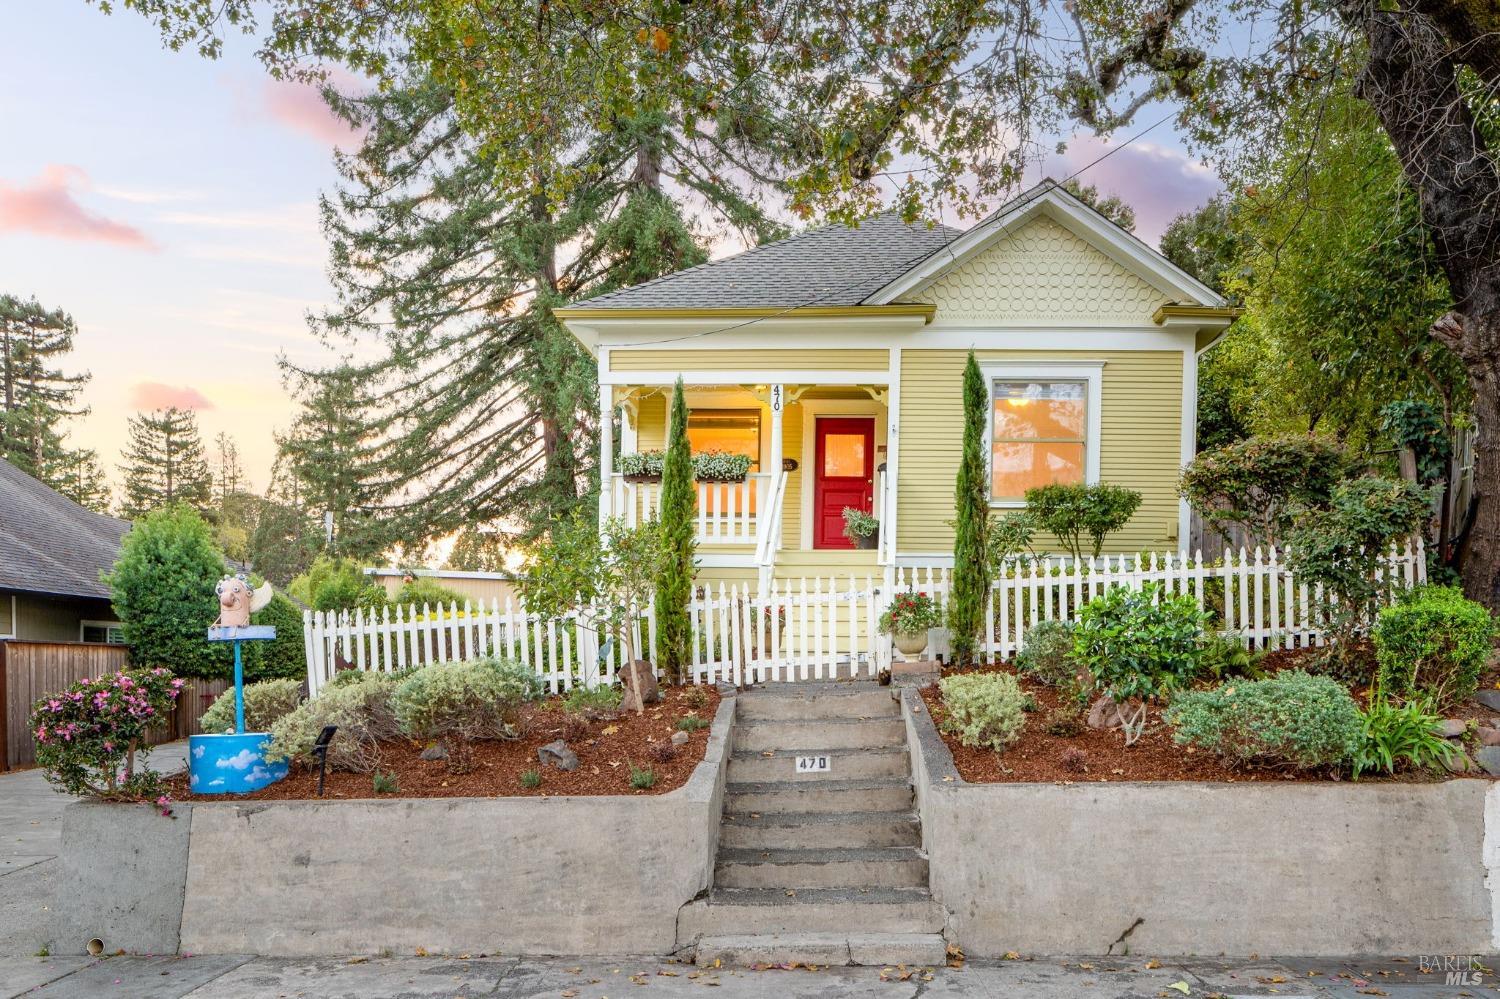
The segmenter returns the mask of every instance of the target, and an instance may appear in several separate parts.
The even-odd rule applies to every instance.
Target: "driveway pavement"
[[[1281,999],[1361,999],[1371,995],[1405,999],[1430,999],[1495,994],[1492,975],[1482,971],[1479,983],[1445,987],[1442,975],[1420,975],[1416,962],[1269,960],[1245,962],[1122,960],[971,962],[962,969],[847,968],[815,970],[698,970],[688,966],[639,958],[550,960],[415,958],[328,960],[278,960],[215,956],[174,958],[120,957],[94,961],[88,959],[0,961],[0,996],[28,995],[48,999],[177,999],[250,999],[294,996],[333,999],[429,999],[463,997],[602,999],[609,997],[735,999],[746,997],[922,999],[953,997],[1036,999],[1275,996]]]
[[[59,847],[62,809],[74,799],[55,791],[43,778],[40,769],[32,769],[0,774],[0,959],[34,954],[44,941],[50,920],[48,913],[53,896],[53,879]],[[150,755],[151,766],[164,773],[176,772],[185,766],[187,747],[186,740],[159,746]]]

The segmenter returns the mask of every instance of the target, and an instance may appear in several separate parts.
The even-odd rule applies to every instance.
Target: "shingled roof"
[[[119,552],[121,539],[130,526],[129,522],[89,511],[0,458],[0,589],[69,596],[109,598],[109,589],[99,580],[100,572],[112,569]]]
[[[724,258],[576,303],[575,309],[686,309],[836,307],[856,305],[961,234],[947,225],[906,224],[896,213],[885,213],[865,220],[856,227],[835,224],[813,229]]]

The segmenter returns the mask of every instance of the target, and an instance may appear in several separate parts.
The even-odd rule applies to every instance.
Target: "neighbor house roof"
[[[908,224],[893,212],[867,218],[857,226],[829,225],[574,304],[573,309],[709,309],[838,307],[854,306],[917,263],[961,234],[944,225]]]
[[[118,555],[121,539],[131,525],[127,521],[91,512],[0,458],[0,589],[70,596],[108,598],[111,592],[100,580],[100,573],[112,568]]]

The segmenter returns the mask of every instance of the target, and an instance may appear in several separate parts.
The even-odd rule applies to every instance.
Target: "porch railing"
[[[777,472],[761,521],[755,558],[761,587],[767,586],[772,577],[776,555],[782,546],[782,524],[788,473],[782,470]]]
[[[765,518],[772,481],[770,473],[755,473],[738,482],[697,481],[696,539],[701,544],[756,545],[762,533],[760,527]],[[662,489],[660,481],[629,481],[622,473],[611,475],[611,514],[621,518],[631,527],[659,515]]]

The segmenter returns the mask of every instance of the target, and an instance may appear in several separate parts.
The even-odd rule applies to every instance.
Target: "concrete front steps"
[[[891,690],[872,683],[767,683],[737,697],[736,719],[713,890],[680,911],[678,945],[693,948],[699,965],[800,963],[822,965],[873,964],[940,964],[945,957],[944,913],[928,892],[928,861],[921,849],[921,826],[914,810],[904,722]],[[796,773],[797,756],[828,756],[829,772]]]

